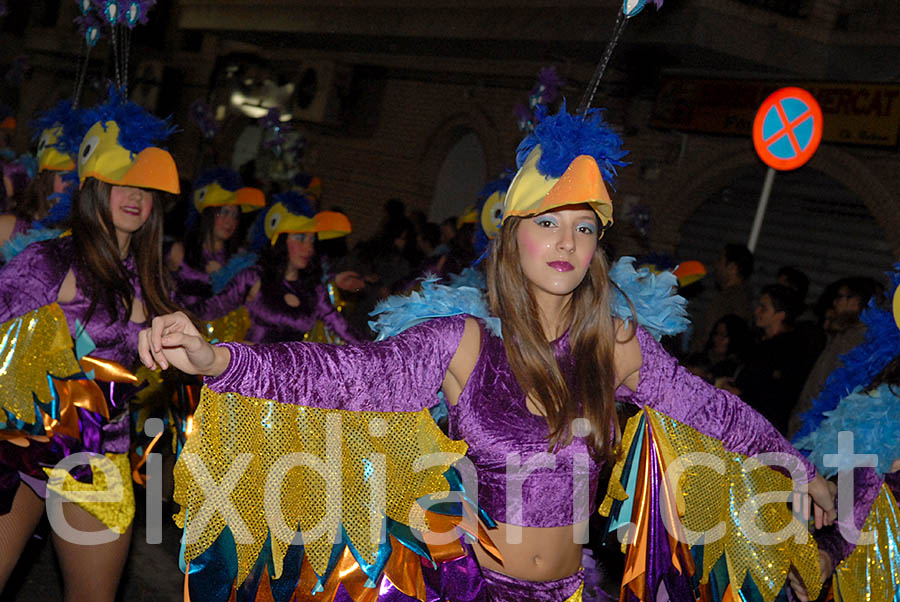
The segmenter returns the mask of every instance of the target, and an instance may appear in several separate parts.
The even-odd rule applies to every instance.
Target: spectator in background
[[[713,326],[725,315],[733,314],[746,321],[750,320],[753,296],[748,282],[753,270],[753,255],[745,246],[737,244],[726,244],[714,268],[714,277],[719,288],[702,317],[698,320],[691,346],[692,352],[701,352],[709,338]]]
[[[714,384],[720,384],[722,379],[734,379],[743,367],[747,353],[751,343],[750,333],[746,321],[733,314],[729,314],[721,318],[715,325],[703,352],[692,356],[684,364],[695,374]]]
[[[879,289],[879,284],[873,279],[861,277],[848,277],[837,281],[826,287],[818,306],[822,312],[821,320],[826,340],[825,346],[817,358],[801,390],[789,420],[788,433],[790,437],[801,428],[801,415],[812,408],[812,402],[821,392],[829,375],[840,366],[840,357],[863,342],[866,329],[865,324],[861,322],[859,316]]]
[[[795,320],[802,310],[802,304],[794,291],[782,285],[774,284],[763,288],[754,311],[754,321],[761,337],[758,343],[752,347],[743,370],[731,381],[724,381],[721,387],[740,396],[769,420],[783,433],[787,430],[788,418],[809,371],[811,361],[805,341],[793,328]]]
[[[791,266],[783,266],[778,270],[777,277],[778,284],[788,287],[795,291],[799,299],[804,303],[809,290],[809,278],[803,272],[796,268]]]
[[[807,342],[810,357],[816,357],[820,354],[826,343],[825,333],[812,310],[806,303],[809,286],[809,278],[799,269],[789,266],[783,266],[778,270],[777,277],[778,283],[795,291],[803,305],[803,309],[795,324],[795,330],[804,337]]]
[[[449,252],[451,244],[457,233],[457,222],[458,218],[454,215],[443,220],[440,225],[440,231],[441,235],[440,240],[440,244],[438,248],[440,252]]]

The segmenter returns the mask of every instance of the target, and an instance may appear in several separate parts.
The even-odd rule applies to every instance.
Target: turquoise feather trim
[[[256,253],[249,252],[247,253],[240,253],[234,256],[220,269],[210,274],[211,283],[214,294],[219,294],[236,275],[246,269],[256,265],[258,258]]]
[[[471,270],[451,279],[451,286],[437,284],[437,277],[423,280],[421,290],[406,296],[392,296],[378,304],[370,315],[379,317],[369,324],[380,340],[397,334],[428,319],[464,314],[483,319],[490,330],[498,336],[502,336],[499,319],[490,315],[484,297],[483,280],[478,272]],[[612,315],[627,322],[634,319],[657,339],[664,335],[673,335],[684,331],[689,324],[686,308],[686,299],[672,292],[677,289],[677,278],[670,272],[654,274],[647,268],[633,269],[634,257],[623,257],[614,264],[609,274],[616,287],[611,309]],[[626,296],[634,306],[636,316],[632,315]]]
[[[501,336],[500,320],[490,315],[484,298],[482,289],[466,286],[455,287],[437,284],[438,277],[431,277],[422,281],[420,290],[405,296],[392,296],[380,302],[370,314],[379,318],[369,322],[370,328],[378,335],[376,340],[381,340],[399,333],[415,325],[434,318],[466,314],[483,319],[489,330],[498,336]]]
[[[853,433],[854,454],[874,454],[878,456],[877,470],[880,476],[890,471],[893,461],[900,458],[900,401],[899,390],[894,390],[886,383],[873,390],[864,393],[861,386],[841,400],[835,409],[824,413],[826,418],[815,431],[795,441],[797,447],[810,451],[809,458],[823,476],[830,477],[837,473],[837,466],[824,466],[823,455],[838,453],[838,432],[849,431]]]
[[[4,259],[7,263],[24,250],[28,246],[33,243],[58,238],[63,232],[57,229],[34,229],[34,228],[22,234],[13,237],[4,244],[0,249]]]
[[[634,257],[622,257],[613,264],[609,272],[609,277],[617,288],[611,301],[611,311],[612,315],[629,323],[633,318],[657,340],[665,335],[674,335],[685,331],[689,324],[686,299],[672,292],[678,289],[677,277],[671,272],[665,271],[655,274],[645,267],[634,270]],[[636,316],[632,316],[629,300],[634,307]]]

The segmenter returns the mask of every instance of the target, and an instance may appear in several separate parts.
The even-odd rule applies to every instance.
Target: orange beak
[[[315,230],[320,240],[327,240],[344,236],[352,232],[351,224],[347,216],[338,212],[324,211],[315,215]]]
[[[148,147],[137,155],[132,166],[125,174],[120,182],[110,182],[117,185],[161,190],[175,194],[180,194],[180,184],[176,164],[171,154],[164,150],[154,147]]]
[[[695,260],[689,260],[681,263],[673,272],[677,278],[680,286],[683,287],[694,283],[705,277],[707,273],[702,263]]]
[[[237,189],[235,196],[236,204],[241,207],[243,212],[251,212],[265,207],[265,195],[261,189],[250,187]]]

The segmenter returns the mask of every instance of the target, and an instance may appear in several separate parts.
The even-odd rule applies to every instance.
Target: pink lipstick
[[[574,266],[568,262],[564,261],[555,261],[547,263],[552,268],[560,272],[566,272],[574,270]]]

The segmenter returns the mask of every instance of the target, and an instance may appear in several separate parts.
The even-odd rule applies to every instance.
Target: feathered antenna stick
[[[609,61],[628,20],[643,10],[647,2],[654,4],[658,11],[662,6],[664,0],[623,0],[622,10],[618,13],[611,37],[588,85],[576,112],[577,115],[584,114],[591,105],[600,81],[604,73]]]

